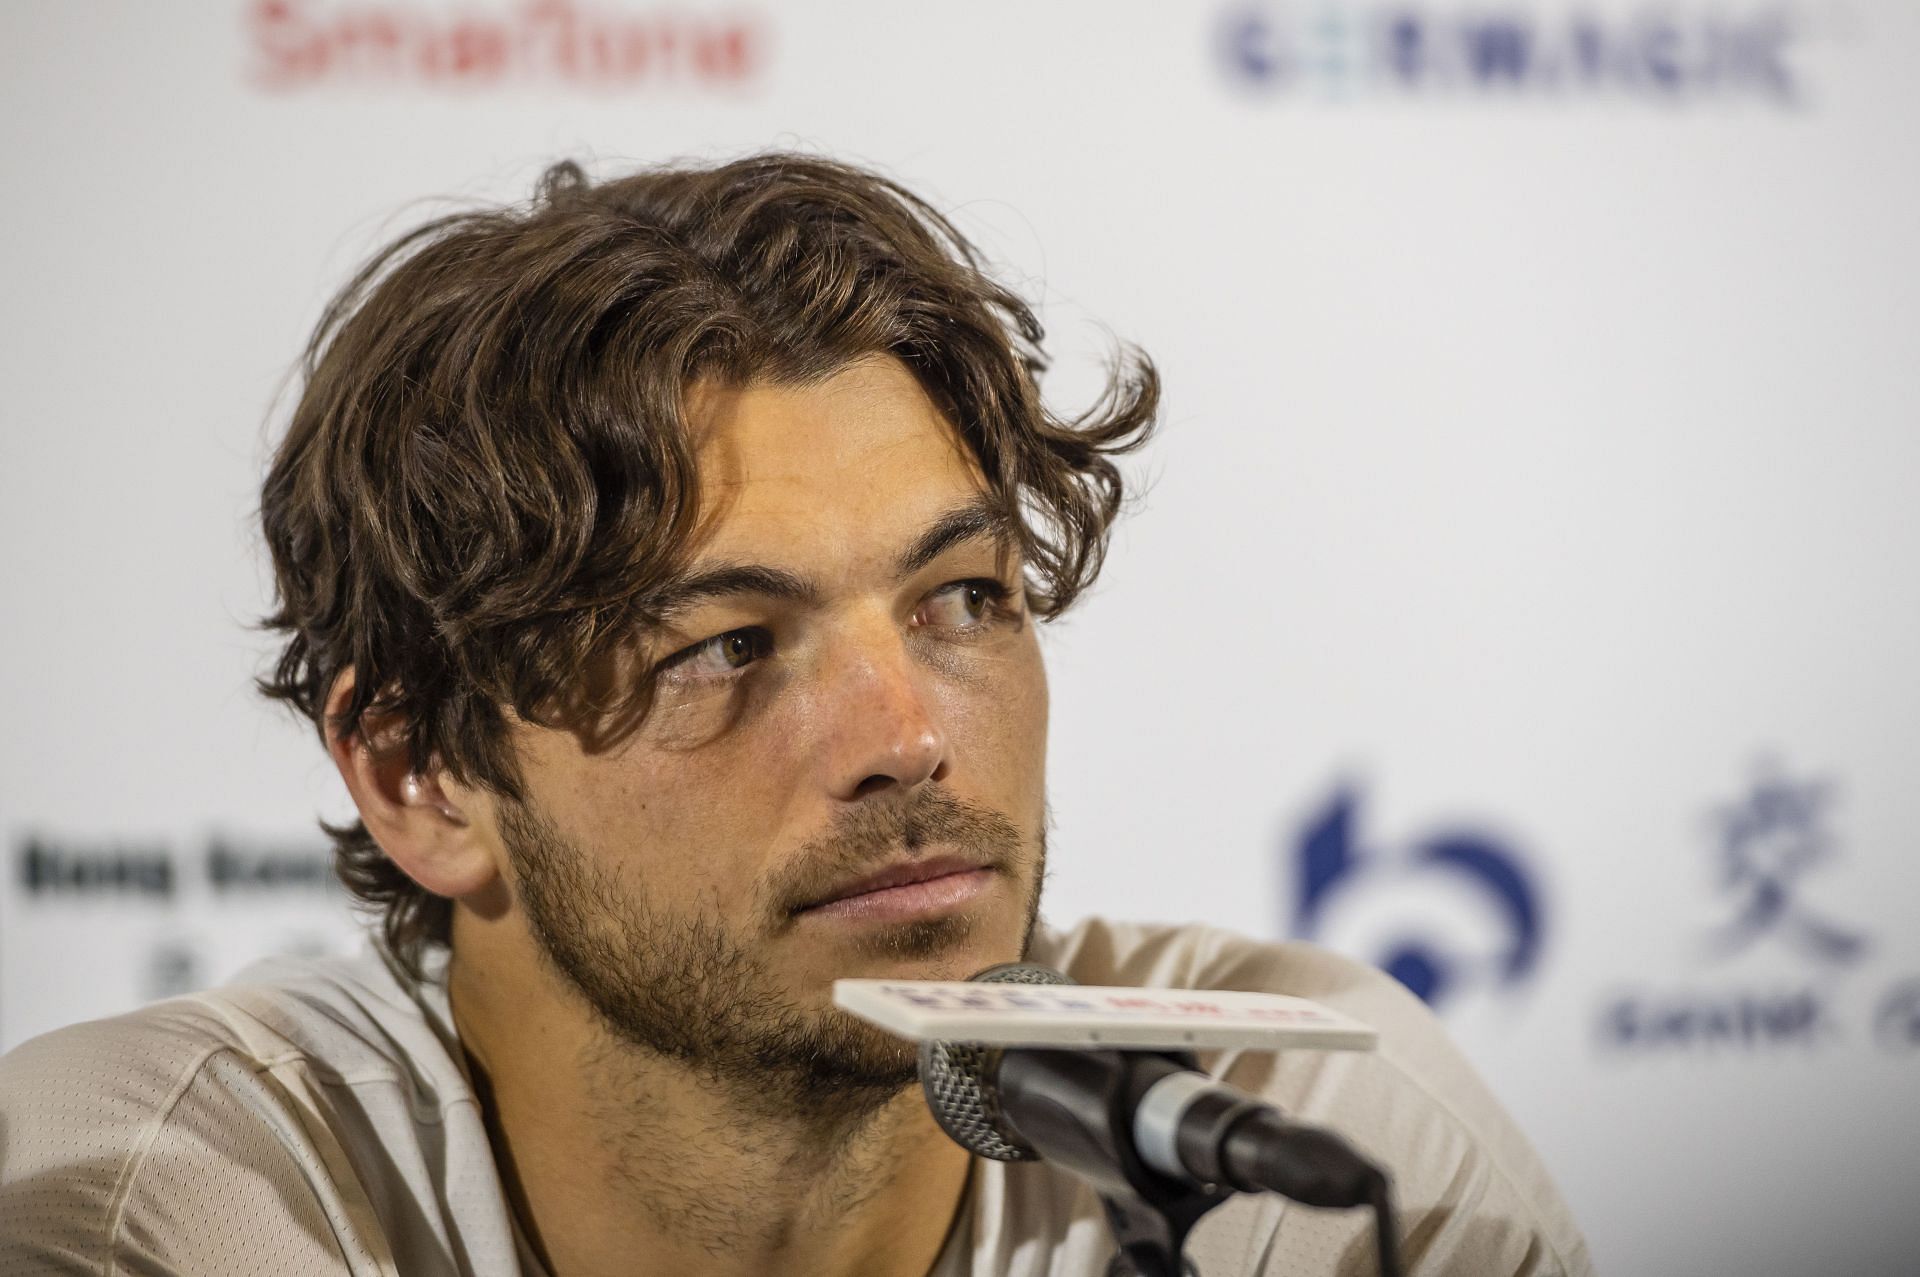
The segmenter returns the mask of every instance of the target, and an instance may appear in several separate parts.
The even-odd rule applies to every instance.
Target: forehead
[[[774,550],[825,551],[870,546],[915,533],[927,521],[987,488],[977,465],[950,422],[904,365],[889,357],[874,357],[849,364],[822,381],[796,386],[759,383],[737,388],[697,384],[689,390],[687,408],[696,446],[701,492],[701,556],[766,558]]]

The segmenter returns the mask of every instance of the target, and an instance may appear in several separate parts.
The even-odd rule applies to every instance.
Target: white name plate
[[[1139,1048],[1213,1048],[1371,1050],[1377,1043],[1377,1032],[1362,1022],[1303,998],[1255,992],[973,982],[840,979],[834,983],[834,1001],[839,1007],[903,1038],[1007,1046]]]

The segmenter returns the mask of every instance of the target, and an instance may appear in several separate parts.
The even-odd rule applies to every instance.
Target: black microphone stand
[[[1177,1180],[1146,1164],[1136,1147],[1133,1120],[1149,1090],[1171,1073],[1201,1070],[1190,1052],[1025,1049],[1004,1054],[997,1073],[1001,1105],[1019,1110],[1018,1131],[1045,1158],[1090,1182],[1100,1197],[1119,1251],[1108,1277],[1200,1277],[1182,1252],[1188,1235],[1203,1216],[1239,1191],[1274,1191],[1310,1206],[1373,1208],[1376,1246],[1383,1277],[1398,1277],[1400,1265],[1387,1177],[1331,1132],[1290,1123],[1264,1103],[1228,1091],[1197,1102],[1180,1136],[1182,1162],[1194,1172],[1192,1180]]]
[[[1045,1077],[1075,1082],[1032,1092],[1022,1110],[1021,1131],[1047,1158],[1092,1183],[1101,1200],[1120,1253],[1109,1270],[1110,1277],[1198,1277],[1196,1269],[1183,1258],[1183,1246],[1192,1229],[1205,1214],[1235,1195],[1229,1186],[1195,1187],[1167,1177],[1143,1162],[1131,1139],[1131,1116],[1148,1088],[1166,1074],[1166,1069],[1115,1068],[1112,1058],[1152,1056],[1185,1070],[1198,1070],[1198,1062],[1189,1053],[1064,1050],[1025,1050],[1007,1055],[998,1078],[1003,1095],[1013,1096]]]
[[[919,1070],[929,1107],[942,1127],[962,1148],[1003,1161],[1049,1160],[1092,1184],[1101,1200],[1119,1252],[1109,1268],[1109,1277],[1200,1277],[1182,1250],[1199,1219],[1240,1191],[1274,1191],[1301,1203],[1325,1207],[1371,1206],[1382,1277],[1400,1275],[1388,1177],[1331,1132],[1290,1123],[1268,1105],[1225,1088],[1201,1094],[1180,1119],[1177,1162],[1189,1173],[1177,1179],[1146,1163],[1135,1143],[1134,1119],[1152,1087],[1174,1073],[1201,1073],[1192,1052],[1001,1047],[928,1039],[921,1041]],[[1019,963],[989,968],[973,978],[988,983],[1050,985],[1072,982],[1048,968]]]

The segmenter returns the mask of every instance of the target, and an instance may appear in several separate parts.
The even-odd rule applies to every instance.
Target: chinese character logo
[[[1833,843],[1823,822],[1832,787],[1820,781],[1796,782],[1770,767],[1763,767],[1746,796],[1715,813],[1718,884],[1735,902],[1734,916],[1716,931],[1711,946],[1718,956],[1732,956],[1773,935],[1808,957],[1837,966],[1851,965],[1866,953],[1866,940],[1829,922],[1802,904],[1798,896],[1802,877],[1833,857]]]

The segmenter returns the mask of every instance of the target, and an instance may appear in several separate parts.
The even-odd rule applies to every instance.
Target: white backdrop
[[[1143,494],[1095,594],[1052,632],[1054,863],[1048,912],[1212,920],[1257,935],[1313,934],[1420,982],[1540,1147],[1613,1274],[1920,1272],[1920,856],[1920,676],[1920,144],[1920,5],[1880,3],[1295,3],[664,6],[648,0],[57,4],[0,9],[7,234],[0,241],[0,509],[6,661],[0,663],[0,1044],[224,976],[260,951],[339,948],[354,935],[311,822],[346,801],[315,742],[249,692],[269,647],[250,627],[266,600],[251,512],[284,378],[326,296],[375,245],[455,198],[518,198],[551,158],[581,156],[598,168],[788,144],[878,164],[948,208],[1043,308],[1061,354],[1055,396],[1083,400],[1110,332],[1143,344],[1168,382],[1165,430],[1135,468]]]

